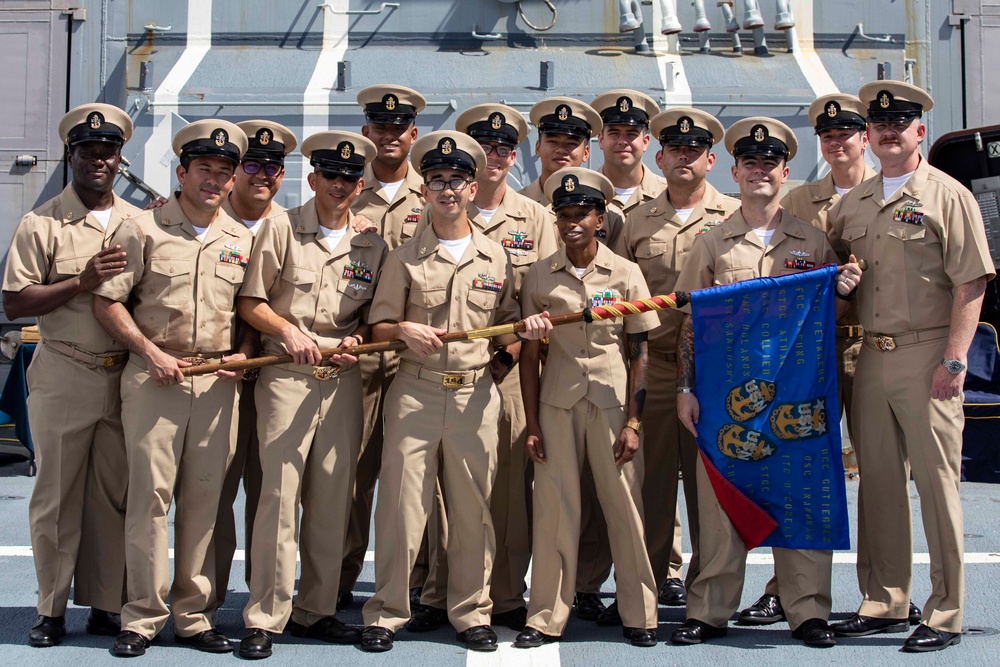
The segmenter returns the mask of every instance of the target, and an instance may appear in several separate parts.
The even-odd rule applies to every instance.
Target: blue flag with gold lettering
[[[778,278],[760,278],[691,292],[696,374],[695,390],[700,406],[698,445],[717,496],[748,549],[763,546],[804,549],[850,549],[842,453],[837,377],[834,303],[836,266],[828,266]]]

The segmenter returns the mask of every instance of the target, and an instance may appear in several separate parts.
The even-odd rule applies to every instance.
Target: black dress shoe
[[[516,631],[520,631],[524,629],[527,618],[527,609],[524,607],[519,607],[506,612],[492,614],[491,623],[497,625],[509,628]]]
[[[95,608],[90,609],[86,626],[86,632],[91,635],[116,637],[121,631],[121,623],[120,614],[106,611]]]
[[[296,637],[315,639],[334,644],[356,644],[361,641],[362,633],[361,629],[347,625],[334,617],[325,617],[310,626],[306,626],[291,620],[286,624],[286,631]]]
[[[239,645],[238,653],[241,658],[250,660],[266,658],[272,656],[272,637],[271,632],[257,628],[248,628]]]
[[[422,587],[415,587],[409,589],[409,597],[411,608],[415,607],[420,605],[420,603],[422,592]]]
[[[180,636],[175,633],[175,639],[176,643],[194,648],[200,651],[210,653],[227,653],[232,651],[232,646],[228,638],[216,629],[213,628],[189,637]]]
[[[353,604],[354,600],[353,592],[349,591],[344,591],[342,590],[338,592],[336,607],[336,610],[339,611]]]
[[[858,637],[881,633],[889,633],[902,632],[908,629],[909,625],[907,619],[887,619],[863,616],[857,613],[846,620],[830,624],[830,627],[837,636]]]
[[[767,594],[763,594],[754,604],[740,612],[737,622],[740,625],[767,625],[787,620],[786,619],[779,596]]]
[[[687,602],[687,597],[686,588],[684,582],[677,578],[668,578],[664,583],[659,592],[658,597],[658,602],[663,605],[676,607],[685,606]]]
[[[65,621],[63,616],[53,617],[38,615],[29,632],[28,643],[34,647],[51,647],[60,644],[66,633],[65,626]]]
[[[925,625],[919,625],[905,641],[902,650],[906,652],[928,652],[940,650],[952,645],[959,644],[961,640],[961,634],[937,630]]]
[[[598,594],[594,593],[577,593],[575,599],[576,617],[582,620],[596,621],[600,615],[606,608]]]
[[[726,626],[720,627],[714,627],[695,619],[688,619],[678,628],[671,633],[670,641],[674,644],[685,645],[699,644],[709,639],[720,638],[727,635],[728,629]]]
[[[498,647],[498,639],[494,630],[488,625],[475,626],[464,631],[456,634],[456,639],[464,645],[467,649],[478,651],[495,651]]]
[[[546,643],[550,643],[559,641],[560,637],[556,636],[547,635],[536,629],[529,627],[525,627],[517,636],[513,645],[516,648],[534,648],[539,647]]]
[[[632,646],[641,647],[651,647],[656,646],[657,642],[656,633],[654,629],[635,628],[623,627],[623,635],[625,639],[629,640]]]
[[[622,620],[619,612],[617,600],[603,610],[599,615],[596,620],[597,625],[604,627],[616,627],[622,625]]]
[[[413,610],[411,617],[406,626],[406,629],[411,632],[430,632],[439,629],[448,619],[446,610],[440,609],[425,605],[417,605]]]
[[[142,656],[150,645],[150,641],[140,634],[130,631],[124,631],[117,634],[110,652],[113,656],[120,657],[135,657]]]
[[[922,612],[920,608],[911,601],[910,600],[909,606],[908,617],[908,621],[911,626],[920,624],[922,617]]]
[[[367,626],[362,632],[360,647],[363,651],[370,652],[383,652],[391,650],[393,646],[393,639],[394,633],[386,628],[378,626]]]
[[[792,638],[803,641],[805,646],[820,648],[828,648],[836,645],[834,634],[825,620],[817,618],[805,620],[799,627],[792,631]]]

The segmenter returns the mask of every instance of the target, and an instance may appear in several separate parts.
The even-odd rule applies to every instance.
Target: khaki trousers
[[[339,377],[322,381],[296,370],[274,367],[262,369],[256,390],[262,481],[252,552],[255,565],[251,576],[249,600],[243,614],[246,627],[281,632],[291,616],[300,625],[310,626],[323,618],[335,616],[354,476],[363,430],[361,375],[357,366],[342,371]],[[295,587],[297,551],[301,553],[300,591],[293,607],[292,598]]]
[[[964,418],[961,396],[944,401],[930,399],[932,376],[944,355],[946,337],[882,352],[865,343],[858,362],[854,400],[854,431],[859,433],[861,446],[857,450],[859,470],[866,484],[858,502],[865,521],[859,525],[869,558],[858,562],[858,574],[864,595],[859,614],[883,618],[907,619],[912,581],[912,528],[908,481],[911,472],[920,498],[922,519],[930,557],[930,577],[932,592],[923,609],[923,623],[946,632],[961,632],[964,591],[964,544],[960,484],[961,453]]]
[[[237,541],[234,506],[241,482],[245,493],[244,533],[245,549],[245,581],[249,585],[252,568],[251,552],[254,520],[260,495],[261,481],[261,470],[257,429],[257,414],[254,399],[255,381],[243,381],[240,400],[236,447],[235,454],[224,482],[214,534],[216,554],[217,607],[221,607],[225,602],[233,559],[237,546]]]
[[[87,365],[55,351],[44,343],[39,344],[27,372],[29,421],[35,446],[37,474],[29,508],[30,533],[38,586],[37,612],[44,616],[63,617],[74,580],[74,603],[116,613],[123,603],[125,580],[125,507],[127,483],[127,463],[121,423],[120,380],[122,365],[112,369]]]
[[[856,453],[859,447],[858,432],[852,425],[852,405],[854,389],[855,368],[861,347],[861,338],[836,337],[838,359],[838,385],[840,404],[845,409],[849,438]],[[859,534],[857,542],[857,554],[858,572],[865,568],[868,561],[867,545],[863,537],[860,527],[863,523],[863,512],[859,501]],[[772,576],[765,588],[765,593],[777,596],[779,595],[777,576]],[[864,595],[864,587],[859,573],[859,585]],[[862,493],[861,485],[859,481],[859,499]]]
[[[571,409],[558,408],[542,403],[539,407],[539,420],[547,463],[534,466],[533,516],[535,540],[533,546],[532,584],[527,625],[549,635],[561,636],[566,625],[573,600],[580,535],[581,507],[581,477],[584,461],[589,460],[599,502],[609,520],[610,544],[615,567],[618,605],[624,626],[651,629],[657,627],[657,589],[646,552],[642,518],[641,482],[643,474],[643,445],[633,461],[622,466],[615,465],[613,447],[627,418],[624,407],[601,409],[582,399]]]
[[[675,360],[666,360],[651,353],[649,359],[646,406],[645,411],[643,449],[645,472],[643,482],[643,501],[647,547],[656,582],[661,587],[667,578],[681,578],[681,568],[675,560],[680,551],[678,503],[678,471],[683,472],[688,528],[692,546],[692,557],[688,567],[687,584],[694,582],[699,566],[698,531],[698,501],[695,463],[699,455],[695,439],[678,420],[676,387],[677,369]]]
[[[526,589],[525,581],[531,558],[530,493],[529,462],[524,450],[525,431],[526,427],[518,370],[515,366],[498,386],[503,405],[498,426],[498,451],[497,472],[491,500],[491,509],[497,546],[490,589],[494,615],[527,606],[524,597]],[[437,486],[436,502],[429,519],[427,533],[429,566],[421,597],[421,604],[437,608],[445,608],[447,592],[447,521],[441,519],[444,504],[440,481]]]
[[[129,499],[126,516],[126,551],[128,601],[122,609],[122,629],[152,638],[159,633],[172,612],[176,635],[191,636],[212,628],[211,616],[217,602],[215,552],[212,539],[223,483],[235,449],[239,384],[223,381],[211,375],[190,377],[181,384],[157,388],[140,360],[131,359],[122,375],[122,413],[129,470]],[[168,514],[172,501],[177,501],[174,522],[174,578],[171,586],[168,550]],[[169,591],[170,610],[165,602]]]
[[[472,384],[456,390],[444,389],[440,384],[400,372],[386,395],[385,446],[375,518],[375,569],[376,591],[363,608],[364,625],[380,626],[396,632],[410,619],[409,580],[434,499],[434,487],[440,470],[447,506],[448,535],[448,561],[447,604],[449,619],[458,632],[491,622],[490,579],[496,545],[489,504],[497,464],[497,421],[501,407],[500,395],[488,373]]]
[[[725,626],[740,604],[745,576],[747,549],[732,523],[717,499],[700,454],[696,465],[699,500],[701,569],[698,576],[688,589],[687,618],[701,621],[715,627]],[[805,621],[814,618],[827,620],[832,606],[831,591],[832,550],[804,550],[773,548],[773,554],[782,604],[790,627],[794,630]]]

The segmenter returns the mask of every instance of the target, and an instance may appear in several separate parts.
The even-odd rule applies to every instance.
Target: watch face
[[[943,360],[942,364],[950,373],[954,375],[958,375],[966,369],[966,366],[958,360]]]

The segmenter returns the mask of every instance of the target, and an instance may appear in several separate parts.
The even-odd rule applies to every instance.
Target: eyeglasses
[[[487,144],[480,144],[485,154],[488,155],[495,151],[498,157],[502,158],[506,158],[510,156],[514,149],[511,147],[504,145],[497,145],[495,146]]]
[[[362,177],[355,175],[350,175],[339,172],[330,171],[319,169],[316,173],[320,174],[325,180],[334,180],[338,178],[342,179],[346,182],[352,184],[357,182]]]
[[[259,173],[262,169],[267,177],[273,178],[280,174],[284,166],[275,162],[264,162],[248,160],[242,162],[242,168],[245,173],[249,175],[253,175]]]
[[[472,179],[454,178],[449,180],[434,180],[426,182],[425,184],[428,189],[432,191],[442,191],[447,187],[456,192],[460,191],[465,189],[471,181]]]

